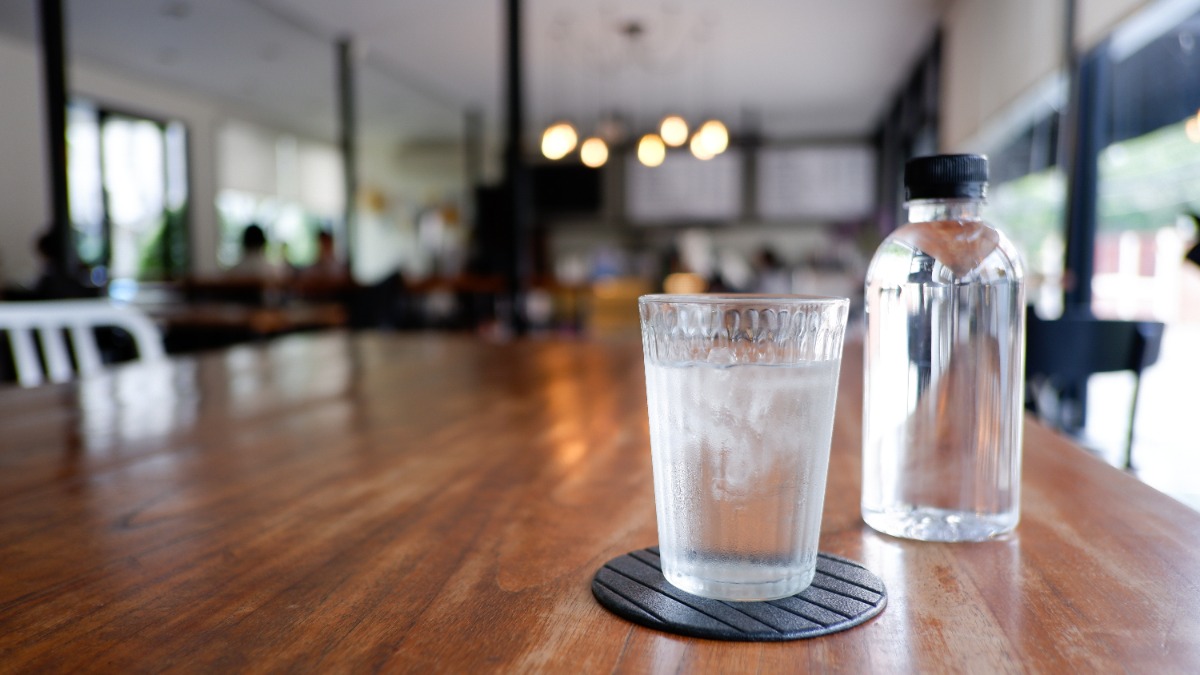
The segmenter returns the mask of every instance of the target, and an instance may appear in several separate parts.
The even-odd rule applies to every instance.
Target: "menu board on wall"
[[[664,163],[657,167],[646,167],[631,155],[626,162],[626,213],[630,221],[641,224],[663,224],[688,221],[697,222],[730,221],[738,218],[742,211],[742,155],[735,149],[731,149],[707,161],[698,160],[686,151],[674,151],[669,153]]]
[[[808,146],[759,149],[757,160],[757,206],[760,217],[770,220],[803,219],[851,220],[869,215],[875,196],[875,152],[868,146]]]

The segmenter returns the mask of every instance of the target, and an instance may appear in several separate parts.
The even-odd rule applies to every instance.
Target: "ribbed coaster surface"
[[[618,616],[644,626],[687,636],[736,641],[782,641],[822,636],[856,626],[879,614],[887,603],[886,589],[879,578],[857,563],[825,553],[818,553],[817,571],[813,583],[801,593],[784,599],[761,602],[727,602],[702,598],[676,588],[666,581],[661,571],[657,546],[616,557],[604,565],[593,578],[592,591],[599,602]]]

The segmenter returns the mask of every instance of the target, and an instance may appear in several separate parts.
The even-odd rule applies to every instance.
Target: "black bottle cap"
[[[973,154],[951,154],[920,157],[909,160],[905,167],[905,189],[906,199],[952,199],[957,198],[980,199],[985,198],[988,178],[988,161],[986,156]]]

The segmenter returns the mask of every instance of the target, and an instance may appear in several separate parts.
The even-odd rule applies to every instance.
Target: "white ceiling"
[[[885,106],[933,34],[944,0],[775,0],[636,2],[629,0],[525,0],[527,118],[531,131],[557,117],[572,118],[585,127],[594,124],[602,111],[618,111],[633,126],[644,125],[668,111],[726,118],[734,128],[754,123],[769,137],[863,136],[873,129]],[[68,46],[72,55],[150,79],[204,92],[308,134],[331,139],[335,132],[333,41],[351,35],[357,48],[360,107],[363,132],[410,142],[460,135],[466,108],[480,108],[492,130],[502,124],[504,0],[67,0]],[[34,34],[34,0],[0,0],[0,32],[32,41]],[[627,35],[630,25],[642,28],[638,38]]]

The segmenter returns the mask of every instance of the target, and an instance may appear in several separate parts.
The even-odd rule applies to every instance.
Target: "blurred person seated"
[[[62,240],[53,229],[49,228],[36,241],[36,250],[40,258],[41,270],[29,293],[30,298],[35,300],[92,297],[98,296],[98,289],[85,285],[80,279],[84,278],[84,270],[78,270],[73,274],[59,265],[63,258]]]
[[[242,255],[238,263],[228,270],[227,276],[236,279],[249,280],[280,281],[286,276],[285,267],[270,260],[266,254],[267,242],[264,230],[258,225],[252,223],[243,230],[241,243]]]
[[[317,237],[317,255],[315,260],[311,265],[298,269],[298,279],[311,284],[327,283],[332,284],[345,284],[349,279],[349,272],[346,266],[337,258],[333,234],[327,231],[321,231]]]
[[[386,285],[376,300],[365,299],[361,297],[366,292],[354,283],[348,266],[337,258],[334,236],[329,231],[320,231],[317,236],[317,253],[314,262],[308,266],[297,268],[294,272],[289,290],[294,300],[311,303],[316,302],[329,302],[358,305],[364,302],[378,301],[387,304],[395,304],[395,300],[388,297],[394,294],[396,289],[403,285],[402,280],[389,277],[383,281]]]
[[[242,254],[238,263],[231,267],[218,279],[194,279],[189,282],[189,299],[193,301],[219,301],[268,307],[279,307],[285,300],[284,288],[289,276],[287,266],[269,258],[267,254],[267,241],[263,227],[251,222],[242,232],[241,241]]]
[[[763,246],[757,253],[754,261],[755,277],[754,288],[756,292],[767,294],[788,294],[792,292],[792,273],[782,262],[772,249]]]

